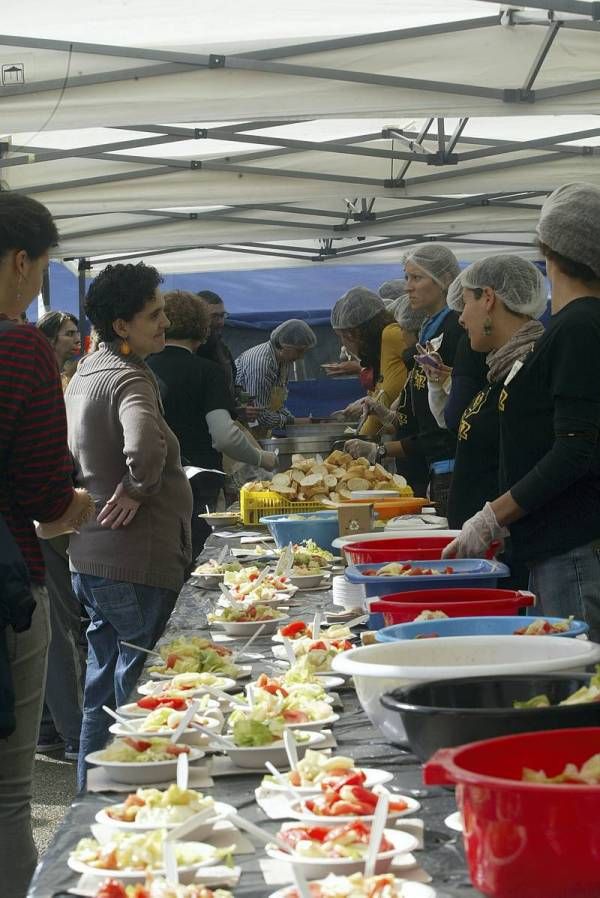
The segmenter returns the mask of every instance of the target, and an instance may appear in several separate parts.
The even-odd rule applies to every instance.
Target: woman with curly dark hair
[[[168,321],[158,287],[161,279],[156,269],[141,264],[107,266],[91,285],[86,298],[86,311],[100,338],[98,351],[83,358],[65,394],[70,448],[76,462],[77,482],[88,487],[99,511],[97,520],[73,536],[69,549],[74,590],[89,614],[88,655],[78,773],[79,787],[85,786],[85,756],[106,744],[109,720],[101,706],[114,707],[125,702],[140,673],[145,656],[121,644],[123,640],[151,649],[163,631],[184,580],[184,573],[191,557],[190,523],[192,508],[192,494],[181,464],[179,443],[165,420],[158,386],[145,358],[164,349]]]

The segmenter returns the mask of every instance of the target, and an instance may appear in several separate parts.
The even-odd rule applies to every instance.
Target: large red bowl
[[[473,886],[492,898],[600,898],[600,786],[531,783],[522,781],[523,766],[544,771],[550,776],[561,773],[567,763],[581,764],[600,751],[600,727],[542,731],[491,739],[455,748],[441,749],[424,766],[424,780],[426,784],[457,785],[456,798],[464,820],[464,843]]]
[[[360,541],[346,545],[343,550],[351,564],[373,564],[409,560],[434,560],[442,558],[442,550],[455,538],[450,536],[438,536],[428,535],[426,540],[421,537],[397,537],[373,541]]]
[[[424,610],[441,610],[449,617],[498,616],[516,615],[520,609],[535,604],[535,597],[531,592],[486,588],[455,588],[440,590],[422,590],[391,594],[369,602],[369,611],[373,618],[373,628],[380,628],[376,623],[375,615],[382,615],[382,626],[412,621]]]

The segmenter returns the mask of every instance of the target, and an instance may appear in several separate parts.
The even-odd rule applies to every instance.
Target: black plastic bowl
[[[600,702],[563,706],[557,704],[590,681],[590,674],[562,674],[516,675],[438,680],[399,688],[382,696],[380,700],[384,707],[394,714],[400,714],[412,752],[423,761],[428,760],[439,748],[450,747],[495,737],[533,731],[594,726],[600,726]],[[513,707],[514,701],[528,700],[539,694],[547,694],[552,707],[519,709]]]

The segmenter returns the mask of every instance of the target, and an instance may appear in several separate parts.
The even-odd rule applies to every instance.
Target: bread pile
[[[243,488],[251,491],[262,490],[271,490],[290,500],[319,502],[325,505],[336,504],[349,500],[353,491],[378,490],[396,490],[399,495],[412,495],[412,491],[403,477],[397,474],[391,475],[381,464],[370,465],[369,461],[363,457],[356,459],[341,450],[335,450],[324,460],[319,457],[307,458],[299,454],[292,455],[292,467],[286,472],[275,474],[271,481],[256,481],[246,484]]]

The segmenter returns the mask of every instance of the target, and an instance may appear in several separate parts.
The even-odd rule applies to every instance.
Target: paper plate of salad
[[[142,718],[127,721],[127,727],[117,721],[109,727],[109,732],[117,736],[124,737],[134,735],[141,738],[154,737],[170,738],[183,718],[185,710],[178,711],[165,707],[159,707]],[[193,724],[198,724],[216,733],[220,732],[223,721],[211,716],[196,714],[190,724],[180,736],[179,742],[183,744],[206,748],[210,740],[208,736],[198,730]],[[135,727],[135,734],[132,734],[130,727]]]
[[[293,800],[290,805],[290,816],[300,820],[311,822],[319,822],[325,825],[333,825],[351,822],[358,818],[367,823],[371,824],[379,796],[383,792],[388,791],[382,786],[377,786],[372,789],[368,789],[361,785],[349,785],[334,789],[321,788],[321,792],[301,800]],[[415,812],[420,808],[419,802],[410,797],[389,793],[389,810],[387,819],[391,821]]]
[[[254,702],[250,710],[236,708],[229,717],[229,726],[235,729],[235,724],[239,721],[255,721],[266,724],[277,737],[281,737],[286,729],[314,730],[318,731],[331,726],[339,720],[339,715],[333,712],[327,697],[316,686],[306,685],[290,692],[284,689],[273,693],[263,688],[253,689]]]
[[[153,678],[169,678],[182,673],[211,673],[221,676],[237,678],[239,674],[239,666],[234,663],[231,654],[225,655],[211,648],[203,649],[190,649],[186,651],[173,651],[169,653],[163,663],[150,665],[148,669]]]
[[[312,629],[312,624],[298,619],[294,619],[288,623],[280,625],[276,633],[273,637],[273,641],[277,643],[282,643],[285,638],[295,642],[303,639],[308,640],[312,640],[313,636]],[[319,633],[319,638],[327,640],[340,640],[345,639],[349,640],[356,637],[352,630],[344,624],[331,624],[331,626],[321,627]]]
[[[199,813],[211,811],[211,816],[207,819],[203,819],[193,831],[196,838],[200,838],[200,831],[208,833],[216,821],[234,810],[231,805],[221,802],[215,802],[213,798],[193,789],[182,789],[173,783],[165,790],[153,788],[138,788],[136,792],[129,794],[124,801],[101,809],[96,815],[96,823],[130,832],[147,831],[158,828],[171,829],[188,820]]]
[[[208,673],[188,673],[178,674],[165,680],[162,689],[156,692],[157,684],[149,681],[138,687],[138,693],[146,696],[173,693],[175,697],[187,697],[206,694],[206,686],[218,688],[223,691],[229,691],[236,688],[236,682],[234,678],[220,676]]]
[[[328,873],[349,875],[363,870],[371,836],[371,827],[360,819],[353,822],[330,827],[297,822],[284,824],[277,835],[292,851],[291,855],[272,844],[266,846],[267,856],[290,865],[302,871],[307,879],[319,878]],[[384,829],[376,862],[375,873],[384,873],[388,871],[395,856],[409,853],[420,847],[417,838],[409,833],[391,829]]]
[[[148,873],[164,873],[163,846],[168,830],[158,829],[145,833],[101,828],[103,835],[97,830],[99,838],[81,838],[76,847],[69,855],[68,866],[76,872],[96,876],[106,876],[107,872],[116,872],[122,880],[144,881]],[[231,852],[232,848],[218,849],[209,844],[189,841],[178,841],[173,844],[181,881],[192,881],[198,869],[216,864]]]
[[[234,898],[231,892],[220,888],[212,889],[197,883],[175,885],[160,877],[153,877],[151,881],[147,881],[145,885],[138,883],[134,886],[126,884],[116,879],[110,879],[105,881],[94,894],[94,898]]]
[[[178,743],[174,744],[168,739],[152,737],[145,738],[141,737],[128,736],[123,738],[117,738],[107,748],[88,754],[85,758],[86,762],[92,765],[103,767],[110,778],[117,782],[136,784],[145,784],[164,781],[176,777],[177,759],[180,753],[187,753],[190,763],[199,760],[206,754],[199,749]]]
[[[366,790],[393,780],[393,774],[382,769],[356,767],[353,758],[340,755],[329,755],[324,752],[308,749],[296,767],[283,774],[295,792],[310,795],[321,792],[322,787],[338,789],[343,785],[362,785]],[[280,782],[271,775],[265,775],[262,781],[262,786],[273,791],[287,791],[285,783]]]
[[[117,713],[121,716],[134,719],[145,717],[154,710],[164,707],[174,710],[181,711],[186,711],[193,697],[185,695],[174,696],[162,693],[161,695],[151,695],[145,696],[136,702],[131,702],[117,708]],[[220,709],[220,703],[215,699],[211,698],[207,692],[195,699],[200,702],[199,711],[222,721],[223,719]]]
[[[274,632],[277,627],[288,620],[287,614],[277,608],[258,603],[245,607],[234,607],[229,605],[222,608],[217,612],[207,614],[209,623],[223,627],[227,635],[238,636],[250,636],[264,625],[264,634],[268,635]]]
[[[270,725],[269,721],[261,721],[246,717],[237,721],[229,735],[233,745],[226,751],[232,762],[237,766],[262,772],[267,760],[280,769],[290,768],[282,736],[283,729]],[[310,731],[294,730],[294,739],[299,757],[303,756],[307,748],[317,746],[327,740],[324,734]]]
[[[436,891],[429,886],[421,883],[408,881],[397,877],[391,873],[381,874],[366,878],[362,873],[356,873],[349,876],[342,876],[331,874],[324,879],[311,882],[309,886],[311,898],[436,898]],[[271,894],[268,898],[300,898],[297,889],[293,886],[287,886]]]

